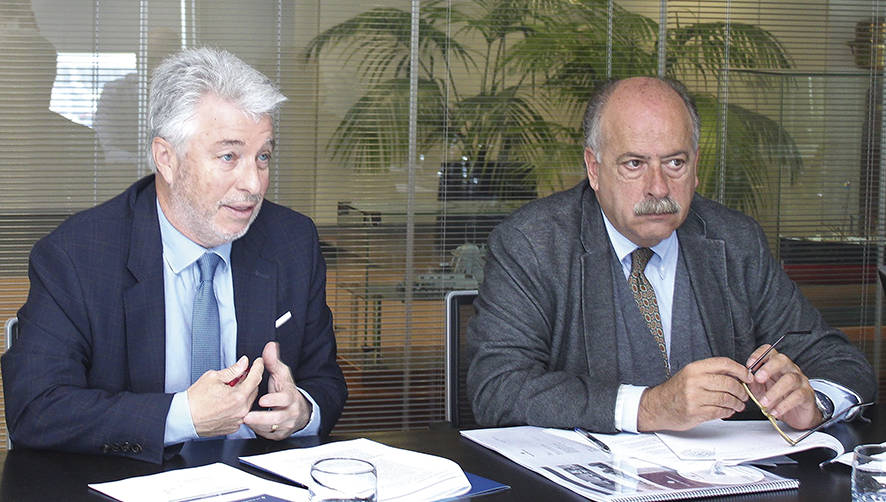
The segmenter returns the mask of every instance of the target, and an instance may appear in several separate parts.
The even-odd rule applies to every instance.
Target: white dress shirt
[[[679,243],[676,230],[671,235],[651,248],[654,253],[647,265],[645,274],[654,290],[659,307],[664,338],[668,356],[670,356],[674,285],[679,251]],[[620,384],[616,399],[614,422],[616,428],[622,431],[637,432],[637,419],[641,397],[647,387],[625,384]],[[618,231],[601,210],[606,230],[614,250],[622,266],[626,283],[630,274],[632,260],[630,254],[639,247]],[[823,379],[811,379],[810,384],[813,388],[827,395],[834,404],[834,411],[842,410],[849,406],[860,402],[860,397],[845,387]]]

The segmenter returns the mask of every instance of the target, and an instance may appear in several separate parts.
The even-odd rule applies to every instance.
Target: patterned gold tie
[[[649,330],[659,347],[664,363],[667,377],[670,378],[670,369],[658,305],[654,290],[644,273],[645,268],[654,252],[648,248],[638,248],[631,253],[632,261],[631,271],[628,281],[638,307],[647,324]]]

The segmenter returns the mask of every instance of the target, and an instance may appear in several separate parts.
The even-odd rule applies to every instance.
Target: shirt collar
[[[655,268],[659,274],[664,274],[663,266],[672,263],[676,264],[676,260],[678,245],[677,231],[673,231],[670,235],[651,248],[654,253],[647,268],[650,266]],[[601,213],[608,236],[615,252],[620,262],[625,263],[630,267],[630,254],[640,246],[634,243],[618,231],[610,221],[601,208]]]
[[[209,249],[203,247],[188,238],[174,227],[165,216],[158,200],[157,205],[164,259],[172,271],[177,274],[194,263],[206,252],[214,252],[221,257],[226,266],[230,266],[230,260],[231,242]]]

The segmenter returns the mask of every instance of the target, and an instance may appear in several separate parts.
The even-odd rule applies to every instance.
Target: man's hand
[[[814,392],[807,378],[795,363],[785,355],[772,350],[753,375],[753,380],[749,385],[750,390],[771,415],[783,421],[795,429],[804,430],[818,425],[822,419],[821,413],[816,405]],[[752,353],[746,364],[752,364],[770,345],[763,345]]]
[[[197,433],[201,438],[229,434],[237,431],[256,399],[264,368],[261,357],[255,360],[245,377],[232,387],[227,383],[243,375],[249,366],[248,359],[244,355],[233,366],[217,371],[209,370],[187,389],[187,393],[191,416]]]
[[[269,393],[259,398],[259,406],[270,409],[266,411],[251,411],[245,416],[244,421],[256,434],[269,439],[282,439],[303,428],[309,422],[312,410],[309,402],[296,387],[289,367],[280,360],[278,342],[269,342],[263,349],[262,358],[269,373]]]
[[[686,366],[664,383],[645,390],[640,400],[637,425],[640,432],[667,430],[687,430],[703,422],[715,419],[725,418],[744,409],[744,402],[749,398],[741,385],[741,381],[750,384],[752,380],[747,368],[728,358],[716,357],[693,362]]]

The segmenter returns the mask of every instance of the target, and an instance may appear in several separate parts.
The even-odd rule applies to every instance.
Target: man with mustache
[[[842,333],[828,326],[770,254],[763,231],[753,219],[695,194],[700,126],[696,108],[681,84],[669,80],[641,77],[606,83],[591,96],[584,119],[587,182],[522,207],[490,234],[485,278],[468,331],[469,348],[475,353],[466,382],[477,422],[486,425],[526,424],[553,427],[581,427],[598,432],[684,430],[708,420],[725,418],[743,410],[749,398],[744,383],[772,414],[798,430],[813,427],[848,405],[871,400],[875,392],[874,373],[864,357]],[[809,331],[788,336],[750,372],[748,367],[780,336],[790,331]]]
[[[315,225],[308,217],[265,200],[275,141],[272,116],[285,98],[266,77],[227,51],[203,48],[183,51],[166,59],[152,74],[148,123],[150,138],[149,162],[156,171],[108,202],[73,216],[34,246],[29,264],[30,293],[18,315],[21,334],[2,359],[7,422],[14,445],[129,457],[156,462],[176,453],[183,442],[200,438],[260,436],[277,440],[296,435],[328,434],[340,415],[348,392],[337,361],[331,314],[325,300],[325,269]]]

